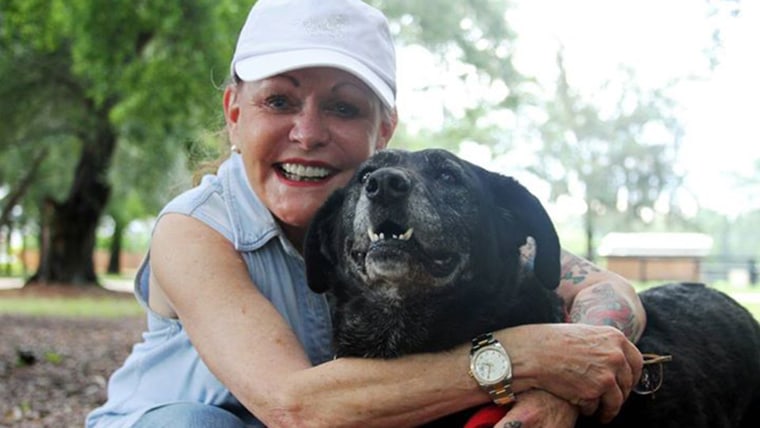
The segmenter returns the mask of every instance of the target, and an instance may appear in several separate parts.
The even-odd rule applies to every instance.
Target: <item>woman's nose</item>
[[[292,142],[297,143],[307,150],[309,150],[324,145],[329,141],[330,135],[328,127],[324,117],[321,113],[319,108],[315,106],[305,106],[294,118],[293,126],[290,132],[290,138]]]

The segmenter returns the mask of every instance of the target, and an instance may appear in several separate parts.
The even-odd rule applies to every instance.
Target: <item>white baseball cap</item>
[[[395,106],[396,78],[395,51],[387,20],[383,13],[359,0],[259,0],[252,8],[240,33],[231,65],[231,73],[244,81],[260,80],[283,72],[302,68],[323,66],[341,69],[355,75],[370,87],[387,107]]]

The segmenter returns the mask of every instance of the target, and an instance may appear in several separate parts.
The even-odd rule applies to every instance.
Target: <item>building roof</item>
[[[698,233],[609,233],[601,239],[598,253],[604,257],[703,257],[709,254],[713,244],[713,238],[709,235]]]

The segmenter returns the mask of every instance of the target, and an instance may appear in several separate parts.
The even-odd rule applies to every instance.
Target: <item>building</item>
[[[708,235],[697,233],[610,233],[602,238],[598,251],[600,255],[606,259],[608,269],[628,279],[638,281],[701,281],[701,264],[704,258],[710,253],[714,240]]]

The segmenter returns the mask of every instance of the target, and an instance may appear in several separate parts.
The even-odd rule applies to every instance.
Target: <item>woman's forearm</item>
[[[275,401],[280,411],[274,414],[270,413],[267,422],[273,426],[332,426],[397,427],[416,426],[450,413],[487,402],[488,395],[479,391],[476,382],[467,375],[468,359],[467,346],[460,346],[450,351],[433,354],[416,354],[390,360],[342,358],[285,377]]]
[[[608,325],[619,329],[631,340],[635,342],[642,335],[646,322],[646,314],[633,286],[626,280],[617,274],[601,269],[592,263],[563,250],[562,255],[562,275],[558,291],[566,303],[568,317],[571,322],[595,325]]]

